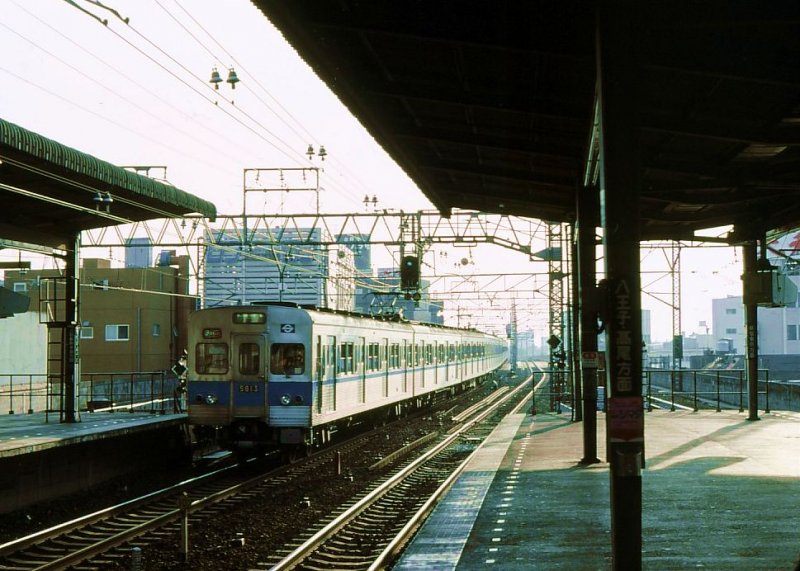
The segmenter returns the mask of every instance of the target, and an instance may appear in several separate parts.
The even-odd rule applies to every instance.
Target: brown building
[[[146,267],[112,268],[108,260],[96,259],[84,259],[80,270],[79,327],[80,339],[78,352],[82,374],[118,372],[145,372],[169,370],[186,346],[186,330],[189,311],[194,307],[194,299],[187,296],[189,289],[189,257],[168,255],[160,257],[170,265]],[[41,321],[46,322],[58,313],[59,300],[63,298],[64,285],[58,270],[5,271],[5,286],[16,293],[25,293],[31,297],[31,311],[39,311]]]

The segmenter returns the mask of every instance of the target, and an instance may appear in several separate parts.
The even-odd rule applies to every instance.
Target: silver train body
[[[190,316],[187,403],[190,425],[214,430],[222,445],[229,448],[276,447],[306,447],[325,443],[336,430],[372,415],[388,417],[414,407],[426,406],[436,393],[472,386],[498,369],[509,357],[505,339],[474,331],[297,307],[289,304],[267,304],[263,305],[219,307],[197,311]]]

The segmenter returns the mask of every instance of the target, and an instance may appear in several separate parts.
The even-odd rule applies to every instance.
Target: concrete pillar
[[[764,298],[762,287],[763,283],[759,280],[757,256],[757,245],[756,241],[746,243],[742,246],[743,256],[743,301],[745,308],[745,335],[746,365],[748,385],[748,420],[759,420],[758,411],[758,327],[757,318],[758,300]]]
[[[581,311],[579,284],[579,277],[580,269],[578,259],[578,247],[577,228],[575,222],[571,225],[570,240],[571,251],[570,260],[570,274],[572,278],[569,282],[571,286],[569,289],[573,308],[570,312],[570,335],[571,345],[570,349],[573,393],[573,420],[579,422],[583,420],[584,409],[581,364],[581,343],[580,339]]]
[[[644,415],[641,391],[642,352],[639,250],[640,132],[638,123],[639,85],[641,73],[637,59],[637,36],[642,19],[637,17],[640,5],[632,0],[598,2],[597,37],[597,88],[600,112],[600,195],[606,275],[605,291],[607,306],[605,321],[607,348],[607,374],[608,400],[607,431],[610,468],[612,563],[613,570],[635,571],[642,568],[642,483],[641,472],[644,462]]]
[[[62,351],[64,386],[63,421],[67,423],[77,422],[76,413],[77,396],[80,377],[78,325],[79,321],[79,303],[80,281],[79,275],[80,233],[76,233],[68,242],[68,248],[65,260],[65,278],[66,282],[65,301],[64,345]]]
[[[597,362],[588,361],[585,367],[579,358],[584,352],[596,353],[598,349],[597,334],[597,317],[599,312],[596,283],[596,228],[599,218],[599,209],[596,188],[581,188],[577,193],[577,227],[576,232],[577,256],[576,287],[578,302],[577,306],[579,327],[578,358],[582,388],[582,400],[575,403],[582,409],[583,427],[583,456],[580,464],[592,464],[600,461],[597,454]]]

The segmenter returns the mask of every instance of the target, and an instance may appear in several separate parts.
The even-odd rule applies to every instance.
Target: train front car
[[[213,438],[224,448],[240,451],[258,450],[283,443],[294,444],[303,438],[303,429],[298,427],[288,432],[270,429],[268,421],[270,406],[290,408],[300,427],[307,426],[311,399],[308,367],[310,321],[306,312],[295,308],[256,306],[237,306],[205,309],[191,314],[189,325],[189,363],[187,404],[190,424],[194,426],[199,439]],[[270,379],[276,380],[275,387],[270,386]]]

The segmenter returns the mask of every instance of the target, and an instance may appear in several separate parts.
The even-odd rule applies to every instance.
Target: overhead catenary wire
[[[204,88],[209,90],[216,96],[230,104],[266,133],[286,145],[289,150],[284,149],[258,131],[222,106],[218,105],[213,98],[208,97],[201,91],[127,38],[109,25],[105,25],[104,28],[144,56],[195,93],[217,107],[228,116],[260,138],[290,160],[296,160],[302,164],[304,160],[303,156],[256,119],[249,114],[236,108],[232,101],[217,93],[200,77],[128,22],[126,22],[125,28],[129,29],[176,65],[188,75],[199,82]]]
[[[248,75],[248,81],[242,86],[249,91],[272,113],[302,141],[305,134],[306,141],[313,141],[319,148],[320,140],[308,130],[303,123],[299,120],[260,82],[255,74],[250,74],[247,68],[219,42],[211,32],[207,29],[179,2],[175,0],[175,3],[197,27],[205,33],[224,53],[229,61],[240,71]],[[370,188],[341,161],[334,154],[328,154],[329,160],[338,168],[344,172],[366,192],[375,192]],[[223,60],[215,54],[175,16],[160,3],[156,0],[157,4],[174,20],[208,53],[218,61]],[[271,105],[260,96],[259,92],[248,85],[252,82],[292,121],[287,121],[282,115],[273,109]],[[335,186],[353,198],[356,202],[360,202],[360,196],[353,194],[345,185],[339,186],[339,182],[333,181]],[[304,132],[299,132],[295,125]]]
[[[169,120],[155,114],[151,110],[128,97],[108,87],[107,83],[99,81],[72,64],[41,46],[39,42],[34,41],[0,22],[0,26],[8,30],[38,50],[42,51],[52,58],[138,110],[161,122],[165,123],[179,133],[221,155],[226,155],[233,160],[239,160],[239,157],[228,154],[224,148],[220,148],[210,145],[206,140],[198,138]],[[191,159],[195,158],[181,149],[170,145],[141,131],[123,124],[64,97],[30,80],[4,68],[0,68],[1,70],[30,85],[46,93],[116,126],[138,135],[144,139]],[[122,72],[116,67],[109,64],[81,46],[52,26],[42,20],[15,2],[21,9],[84,52],[109,69],[123,77],[133,84],[139,87],[165,104],[182,113],[181,109],[170,104],[153,91],[148,89]],[[224,137],[230,144],[235,145],[236,141]],[[217,135],[209,129],[209,134]],[[220,167],[212,166],[222,171]]]
[[[222,99],[231,103],[231,108],[235,111],[232,112],[223,106],[218,106],[228,117],[232,118],[252,133],[268,143],[274,148],[290,159],[295,159],[302,162],[306,159],[296,150],[297,147],[278,137],[254,116],[239,107],[234,106],[228,99]],[[192,90],[210,104],[216,103],[213,98],[209,98],[200,90],[196,88],[182,77],[173,71],[153,55],[142,49],[119,32],[110,25],[105,25],[109,31],[131,47],[136,50],[142,55],[160,67],[166,72]],[[211,90],[211,87],[201,78],[196,75],[184,64],[170,54],[157,43],[153,41],[135,27],[128,24],[127,26],[142,39],[166,57],[177,66],[195,80],[200,82],[205,88]],[[340,182],[337,177],[329,177],[326,186],[332,186],[341,192],[351,197],[357,203],[360,199],[355,196],[347,183]],[[301,123],[284,108],[264,87],[253,78],[255,83],[259,85],[263,91],[269,95],[284,111],[295,123],[305,130]],[[118,123],[78,104],[70,101],[61,97],[66,101],[72,105],[76,105],[83,110],[94,115],[111,122],[116,125],[125,128],[125,126]],[[157,143],[165,147],[182,155],[194,158],[181,149],[177,149],[167,145],[162,141],[158,139]],[[295,135],[300,136],[300,133],[289,122],[285,120],[277,114],[287,126],[291,128]],[[241,113],[253,124],[248,124],[237,116],[236,113]],[[50,26],[37,17],[34,16],[27,10],[17,4],[17,6],[24,10],[37,19],[45,25]],[[282,147],[272,141],[269,137],[277,138]],[[221,149],[215,148],[215,150],[221,154],[225,154],[225,148]],[[163,102],[164,100],[149,90],[147,91]],[[274,113],[267,103],[259,96],[258,98]],[[40,86],[38,86],[46,92],[53,94],[52,92]],[[86,52],[91,54],[94,59],[98,57],[84,49]],[[204,45],[197,37],[196,41],[201,45]],[[190,32],[186,26],[182,26],[189,34]],[[202,28],[209,36],[213,38],[204,28]],[[220,97],[218,93],[213,94],[218,98]],[[143,134],[137,132],[137,135],[144,136]],[[262,129],[267,136],[261,133]],[[132,104],[128,98],[127,103]],[[62,37],[67,37],[59,32]],[[214,43],[220,44],[214,39]],[[141,105],[137,108],[142,110]],[[186,12],[182,6],[179,7]],[[193,21],[197,21],[192,16]],[[108,65],[105,61],[103,65]],[[176,128],[173,124],[171,128]],[[210,145],[205,145],[212,149]],[[16,78],[20,76],[15,74]],[[223,47],[223,51],[227,52]],[[132,129],[128,128],[129,132]],[[356,179],[356,182],[361,182]],[[153,140],[151,137],[149,140]],[[335,160],[331,162],[337,162]],[[231,56],[232,59],[236,60]]]

